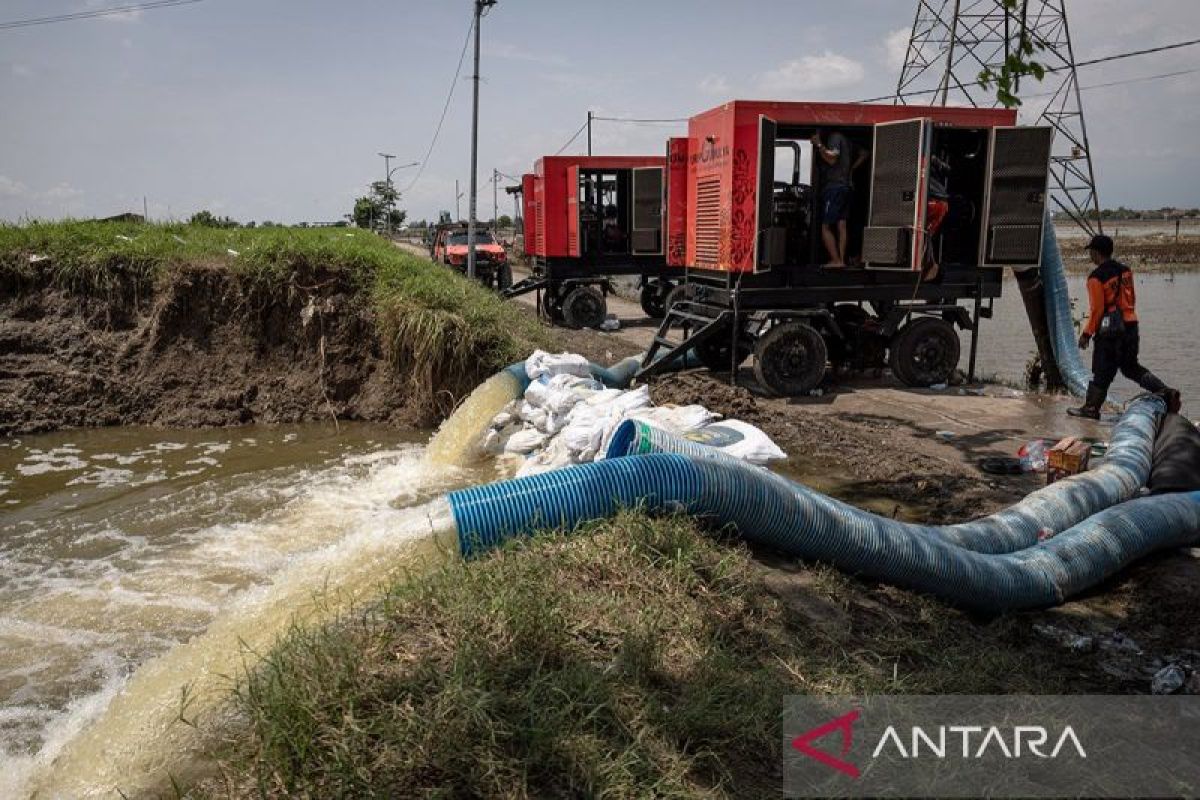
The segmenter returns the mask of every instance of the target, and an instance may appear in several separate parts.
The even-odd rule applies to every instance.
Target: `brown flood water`
[[[1197,367],[1197,353],[1200,348],[1200,272],[1193,268],[1187,271],[1136,273],[1142,363],[1167,383],[1180,389],[1183,395],[1185,413],[1200,414],[1200,371]],[[1036,350],[1016,281],[1010,276],[1005,279],[1002,297],[996,301],[994,318],[984,321],[976,374],[1019,384],[1023,382],[1026,364]],[[1068,275],[1067,282],[1076,308],[1074,317],[1086,315],[1086,275]],[[1138,393],[1138,387],[1119,375],[1111,388],[1114,397],[1125,400]],[[963,336],[962,369],[967,369],[970,334]],[[1090,367],[1091,350],[1084,353],[1084,363]]]

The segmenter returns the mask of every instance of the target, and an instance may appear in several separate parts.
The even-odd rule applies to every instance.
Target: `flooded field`
[[[1176,386],[1183,393],[1185,413],[1200,413],[1200,370],[1196,369],[1197,349],[1200,345],[1200,333],[1193,322],[1200,299],[1200,271],[1138,273],[1136,283],[1141,334],[1141,361],[1170,385]],[[998,378],[1007,382],[1022,383],[1026,365],[1036,350],[1016,280],[1009,276],[1005,281],[1002,297],[996,301],[994,318],[984,321],[976,375]],[[1075,317],[1086,315],[1086,275],[1068,275],[1067,280],[1076,307]],[[1112,395],[1126,400],[1139,391],[1138,387],[1119,375],[1113,385]],[[970,337],[964,335],[962,365],[966,369]],[[1091,350],[1084,354],[1086,364],[1090,364]]]
[[[181,688],[208,676],[225,688],[241,662],[241,648],[263,648],[326,589],[351,599],[375,588],[404,563],[405,547],[431,536],[430,498],[485,476],[424,460],[425,431],[402,432],[371,425],[306,426],[187,431],[122,428],[72,431],[0,441],[0,789],[0,797],[19,797],[45,785],[52,796],[83,796],[115,784],[114,770],[138,770],[137,764],[164,763],[175,743],[170,723]]]

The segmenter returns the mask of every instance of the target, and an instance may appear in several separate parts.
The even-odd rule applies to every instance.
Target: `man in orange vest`
[[[1069,409],[1068,414],[1097,420],[1109,388],[1118,371],[1147,391],[1164,396],[1171,412],[1176,413],[1180,410],[1180,392],[1169,387],[1138,362],[1139,341],[1138,318],[1136,312],[1136,295],[1132,271],[1125,265],[1112,259],[1114,244],[1110,237],[1096,234],[1088,244],[1088,253],[1096,268],[1088,275],[1089,317],[1077,344],[1085,351],[1094,338],[1093,375],[1082,407]]]

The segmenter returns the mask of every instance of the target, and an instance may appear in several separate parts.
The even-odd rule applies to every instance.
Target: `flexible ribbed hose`
[[[1147,396],[1134,401],[1114,427],[1108,452],[1103,464],[1092,470],[1061,480],[1034,492],[1013,506],[983,519],[944,527],[917,525],[889,520],[890,524],[916,535],[933,537],[966,549],[986,553],[1014,552],[1034,545],[1042,538],[1068,529],[1100,511],[1130,499],[1146,484],[1151,466],[1153,445],[1159,419],[1165,412],[1165,404],[1159,397]],[[675,453],[696,457],[727,457],[715,448],[685,440],[638,420],[626,420],[615,431],[606,454],[607,458],[654,453]],[[798,484],[795,489],[823,499],[830,513],[844,519],[865,515],[864,511],[824,496]]]
[[[986,554],[974,552],[887,519],[855,510],[764,470],[726,458],[702,458],[666,453],[613,459],[451,493],[449,497],[463,555],[472,555],[512,537],[548,528],[572,529],[581,522],[609,517],[622,508],[641,507],[651,511],[684,511],[736,529],[742,537],[801,558],[826,562],[848,572],[932,594],[963,606],[993,612],[1051,605],[1101,581],[1135,559],[1159,549],[1190,544],[1200,538],[1200,492],[1135,500],[1113,507],[1040,544],[1012,554]]]
[[[1044,299],[1052,347],[1061,374],[1070,392],[1075,396],[1082,397],[1086,395],[1087,386],[1091,379],[1091,371],[1084,364],[1078,347],[1065,271],[1053,221],[1048,211],[1045,216],[1041,263],[1042,278],[1044,285]]]

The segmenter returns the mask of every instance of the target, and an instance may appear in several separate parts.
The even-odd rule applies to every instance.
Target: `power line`
[[[1075,63],[1077,67],[1088,66],[1131,57],[1161,52],[1200,44],[1200,39],[1195,39],[1178,43],[1103,57]],[[1067,67],[1061,67],[1047,70],[1049,72],[1059,71]]]
[[[112,15],[179,6],[201,2],[203,0],[153,0],[149,2],[145,2],[123,6],[64,14],[44,17],[10,21],[0,23],[0,30],[5,30],[71,21],[101,17]]]
[[[464,42],[453,79],[431,142],[421,162],[420,167],[412,180],[404,190],[406,194],[413,188],[421,177],[436,145],[461,74],[462,68],[475,24],[475,18],[473,13]]]
[[[1157,47],[1127,52],[1080,62],[1076,62],[1075,67],[1082,67],[1119,60],[1192,46],[1200,44],[1200,38]],[[941,88],[924,90],[887,95],[855,101],[861,103],[870,103],[890,100],[924,96],[938,93]],[[1046,73],[1051,73],[1066,70],[1069,66],[1046,68]],[[1157,76],[1138,80],[1146,80],[1158,77],[1173,77],[1174,73]],[[1101,88],[1110,84],[1085,87],[1090,89]],[[1028,97],[1035,97],[1043,95],[1028,95]],[[1119,82],[1110,85],[1118,85]]]
[[[556,156],[561,154],[565,150],[586,130],[588,124],[586,121],[571,137],[554,155]]]

